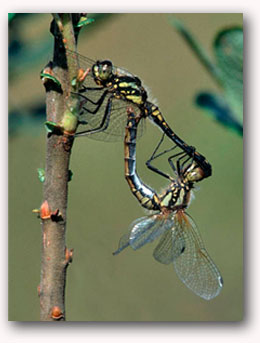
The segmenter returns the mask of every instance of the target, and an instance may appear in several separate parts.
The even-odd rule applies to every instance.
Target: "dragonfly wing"
[[[78,98],[80,103],[79,116],[80,123],[78,132],[95,129],[100,127],[105,114],[109,98],[111,97],[111,93],[108,88],[97,85],[93,76],[92,72],[91,70],[84,80],[82,89],[76,94],[73,95]],[[93,139],[103,141],[119,141],[125,134],[125,128],[127,120],[127,114],[126,110],[128,106],[132,106],[137,116],[140,112],[139,107],[126,100],[112,98],[112,107],[110,111],[110,118],[108,127],[104,131],[96,132],[92,134],[87,134],[86,136]],[[76,52],[67,50],[67,53],[73,58],[78,59],[80,67],[85,70],[88,68],[92,69],[93,65],[97,62],[85,56],[80,55]],[[134,78],[135,76],[124,69],[114,66],[114,73],[119,76],[127,76]],[[137,139],[141,137],[145,127],[143,119],[138,126]],[[99,101],[102,97],[103,101]],[[107,91],[106,95],[103,94]]]
[[[75,51],[69,50],[67,48],[67,53],[74,58],[77,58],[79,62],[81,69],[82,67],[85,71],[88,68],[92,68],[92,67],[97,61],[97,59],[94,60]],[[131,73],[127,70],[121,67],[117,67],[117,66],[113,64],[113,72],[118,76],[126,76],[135,77],[135,75]],[[107,58],[105,57],[99,58],[98,61],[107,60]],[[85,79],[84,83],[85,85],[85,81],[86,81]]]
[[[150,226],[153,222],[154,220],[151,219],[151,216],[144,216],[146,217],[139,218],[132,223],[131,224],[128,229],[128,232],[121,237],[119,243],[118,249],[113,253],[113,255],[117,255],[118,254],[123,250],[130,245],[131,240],[130,238],[132,234],[132,232],[136,225],[138,225],[144,228],[147,227],[147,229],[149,229],[148,226]]]
[[[181,281],[197,295],[207,300],[213,299],[215,297],[219,294],[223,286],[223,280],[216,266],[207,252],[204,246],[198,230],[192,219],[185,213],[181,212],[176,214],[175,219],[175,227],[177,240],[180,240],[185,243],[185,250],[173,261],[176,272]]]
[[[140,111],[138,107],[133,104],[123,100],[112,99],[112,106],[110,111],[108,127],[103,131],[98,132],[93,134],[89,134],[88,137],[96,140],[103,141],[111,142],[116,141],[120,141],[125,135],[125,129],[127,121],[127,107],[131,106],[136,114],[136,115],[140,115]],[[108,94],[105,98],[103,103],[95,114],[88,112],[93,111],[97,106],[90,103],[85,104],[82,108],[79,117],[79,119],[82,123],[78,131],[94,129],[100,126],[104,117],[109,98],[112,94]],[[141,120],[138,126],[137,135],[138,140],[142,135],[145,130],[145,120]],[[93,98],[93,96],[98,96],[94,93],[98,93],[99,98],[103,93],[99,91],[89,91],[86,96],[96,101],[97,99]]]
[[[139,249],[144,245],[152,242],[167,230],[171,227],[172,221],[170,218],[166,218],[158,214],[147,217],[140,221],[136,222],[131,232],[129,239],[131,247],[135,250]]]
[[[117,255],[118,254],[123,250],[129,246],[129,240],[130,232],[126,233],[128,234],[123,235],[120,239],[118,248],[114,253],[113,251],[113,255]]]
[[[167,230],[163,235],[155,249],[153,253],[153,257],[159,262],[165,264],[169,264],[174,261],[177,257],[179,257],[184,250],[185,248],[185,241],[179,237],[178,236],[178,232],[176,231],[174,226],[172,226],[171,229]]]

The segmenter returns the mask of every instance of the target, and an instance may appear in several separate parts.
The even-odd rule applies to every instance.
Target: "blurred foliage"
[[[171,18],[171,23],[182,36],[200,60],[223,90],[223,94],[218,94],[207,92],[201,92],[196,97],[196,103],[214,117],[218,122],[241,135],[243,135],[243,31],[241,27],[235,26],[219,31],[213,43],[213,47],[216,63],[212,62],[203,49],[184,25],[179,20]]]
[[[14,13],[8,13],[8,21],[10,21],[14,18],[16,14]]]

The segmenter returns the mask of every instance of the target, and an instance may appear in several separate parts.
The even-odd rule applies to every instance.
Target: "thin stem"
[[[41,208],[42,232],[41,283],[40,281],[39,291],[41,310],[41,321],[65,320],[65,295],[66,273],[67,267],[72,259],[72,250],[68,250],[65,243],[66,225],[66,217],[68,194],[69,166],[70,156],[73,143],[73,139],[63,133],[48,135],[47,140],[45,179],[43,191],[43,203]],[[71,82],[73,78],[77,77],[78,67],[76,59],[67,60],[66,55],[67,44],[71,50],[75,50],[76,43],[71,14],[55,14],[54,19],[51,25],[51,31],[54,36],[54,40],[53,73],[60,82],[62,91],[58,90],[54,87],[50,87],[46,86],[46,96],[47,120],[58,124],[61,123],[68,109],[68,97],[71,91]],[[74,124],[72,130],[76,130],[77,120]]]

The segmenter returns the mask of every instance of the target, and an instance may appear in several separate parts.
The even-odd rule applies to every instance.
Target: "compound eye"
[[[203,179],[204,177],[204,173],[202,169],[197,165],[195,164],[197,163],[193,163],[187,167],[184,172],[184,175],[187,180],[191,182],[197,182]]]
[[[187,173],[187,179],[192,182],[196,182],[201,180],[202,178],[203,180],[204,174],[201,168],[197,167],[199,168],[194,169],[194,170]]]
[[[104,80],[108,80],[112,75],[112,63],[109,61],[104,61],[100,63],[99,70],[99,75],[100,79]]]

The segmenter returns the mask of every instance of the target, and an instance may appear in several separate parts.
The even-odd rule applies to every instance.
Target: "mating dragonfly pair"
[[[142,206],[155,213],[139,219],[132,223],[128,231],[120,240],[118,250],[113,254],[116,255],[129,246],[136,250],[160,237],[159,242],[154,251],[153,256],[159,262],[165,264],[173,264],[177,274],[184,284],[200,297],[209,300],[217,296],[223,287],[223,280],[217,268],[205,249],[197,227],[186,211],[190,202],[192,189],[195,183],[211,175],[211,167],[208,161],[191,146],[187,145],[182,139],[175,134],[166,122],[157,106],[150,102],[146,91],[142,84],[140,79],[123,69],[115,67],[110,61],[93,61],[77,54],[82,68],[91,67],[91,73],[87,76],[81,89],[75,95],[79,97],[81,110],[79,116],[80,125],[88,125],[89,129],[78,132],[75,136],[88,136],[101,140],[117,140],[124,135],[125,155],[125,176],[131,190]],[[136,172],[136,139],[142,134],[144,122],[147,117],[158,126],[163,132],[162,138],[147,163],[148,168],[169,180],[170,184],[161,194],[157,194],[154,190],[143,183]],[[173,171],[174,176],[169,175],[153,166],[152,161],[172,150],[176,150],[174,154],[167,159]],[[166,134],[174,144],[172,148],[159,153],[158,151]]]

